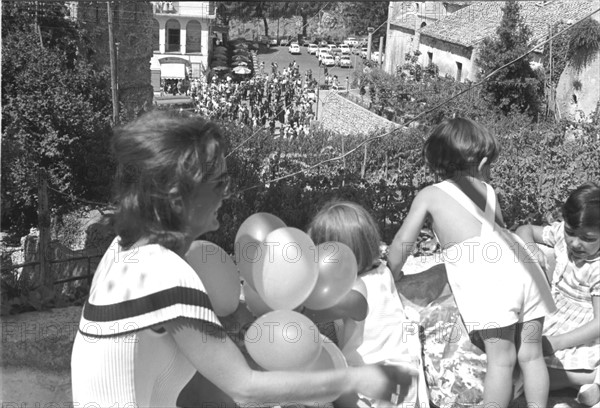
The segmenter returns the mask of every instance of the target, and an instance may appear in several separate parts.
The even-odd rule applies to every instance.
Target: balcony
[[[171,1],[155,1],[152,2],[154,14],[159,15],[172,15],[179,16],[198,17],[212,19],[216,19],[216,9],[214,1],[199,1],[195,2]]]

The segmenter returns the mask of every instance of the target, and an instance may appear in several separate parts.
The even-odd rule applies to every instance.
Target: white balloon
[[[318,265],[315,258],[315,246],[312,240],[305,232],[293,227],[283,227],[276,230],[267,235],[262,245],[264,249],[260,261],[253,269],[253,278],[256,290],[266,304],[274,310],[284,309],[292,310],[298,307],[308,298],[315,286],[318,279]]]

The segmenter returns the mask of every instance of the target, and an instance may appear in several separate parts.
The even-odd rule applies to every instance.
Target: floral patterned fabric
[[[404,276],[397,283],[399,293],[406,307],[412,308],[420,314],[426,378],[428,385],[430,401],[440,407],[469,407],[482,401],[486,362],[486,356],[482,351],[470,342],[467,331],[462,323],[456,304],[448,285],[444,265],[438,264],[425,271],[417,274]]]

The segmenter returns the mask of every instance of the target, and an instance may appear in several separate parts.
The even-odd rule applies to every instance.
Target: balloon
[[[255,317],[259,317],[266,313],[270,312],[272,309],[264,303],[264,302],[252,287],[247,283],[249,282],[244,282],[242,286],[242,290],[244,297],[245,303],[247,308]]]
[[[338,303],[351,289],[357,277],[357,262],[353,251],[345,244],[338,242],[326,242],[317,246],[318,270],[318,280],[313,290],[304,303],[307,308],[314,310],[321,310],[329,308]]]
[[[288,310],[275,310],[260,317],[250,326],[246,332],[244,340],[247,351],[254,361],[267,370],[304,370],[315,362],[321,352],[322,344],[322,339],[317,327],[312,321],[302,314]]]
[[[253,271],[253,278],[256,290],[266,304],[274,310],[283,309],[291,310],[303,304],[312,291],[318,279],[318,271],[314,253],[314,243],[308,235],[299,229],[290,227],[284,227],[271,232],[265,239],[262,245],[264,249],[263,254]]]
[[[286,225],[280,218],[268,213],[261,212],[252,215],[245,220],[241,225],[236,235],[234,249],[235,259],[241,274],[245,281],[249,283],[252,288],[254,288],[253,275],[252,268],[259,260],[262,255],[262,251],[260,245],[269,233]]]
[[[185,257],[186,260],[196,272],[200,278],[206,290],[215,313],[219,316],[227,316],[234,312],[239,305],[241,287],[239,275],[235,264],[232,258],[220,247],[208,241],[193,241]]]
[[[330,340],[321,334],[321,340],[323,344],[320,354],[316,361],[307,368],[308,371],[322,371],[326,370],[344,368],[348,367],[345,357],[340,349]]]

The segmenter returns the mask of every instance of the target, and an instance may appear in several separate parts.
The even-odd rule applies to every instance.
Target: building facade
[[[119,0],[112,2],[113,37],[115,45],[115,60],[120,114],[125,121],[135,117],[151,106],[153,97],[149,61],[152,56],[151,35],[152,20],[153,16],[151,4],[147,1],[127,0]],[[69,11],[70,18],[76,21],[87,30],[88,36],[93,46],[93,52],[89,56],[90,60],[100,69],[105,69],[110,66],[110,56],[107,2],[95,1],[75,1],[65,3]]]
[[[153,13],[152,26],[152,50],[153,54],[151,60],[152,83],[155,93],[161,89],[161,81],[170,80],[181,81],[197,79],[201,78],[208,66],[209,56],[212,50],[213,36],[213,29],[216,19],[216,12],[215,1],[153,1],[152,6]]]
[[[417,2],[413,1],[401,1],[399,2],[390,2],[388,12],[388,21],[384,67],[384,70],[389,73],[395,73],[398,66],[402,66],[405,61],[405,54],[419,50],[420,44],[420,35],[422,29],[442,19],[447,15],[459,10],[467,6],[468,2],[457,2],[421,1]]]

